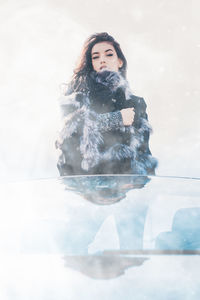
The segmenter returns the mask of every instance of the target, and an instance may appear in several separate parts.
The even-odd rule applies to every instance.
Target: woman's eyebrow
[[[108,49],[106,50],[105,51],[105,52],[112,51],[113,53],[113,50],[112,49]],[[92,55],[99,54],[99,52],[93,52]]]
[[[99,52],[93,52],[92,55],[97,54],[99,54]]]
[[[112,51],[113,53],[113,50],[112,49],[108,49],[106,50],[105,51],[105,52]]]

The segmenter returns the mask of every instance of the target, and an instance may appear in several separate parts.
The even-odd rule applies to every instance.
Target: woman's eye
[[[92,57],[92,59],[97,59],[98,57],[99,56],[96,56]]]
[[[113,56],[113,54],[111,53],[106,56]]]

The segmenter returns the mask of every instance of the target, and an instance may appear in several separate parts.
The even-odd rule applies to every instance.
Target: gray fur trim
[[[76,97],[77,93],[73,93],[69,95],[61,95],[63,96],[59,97],[58,102],[59,100],[59,105],[63,106],[64,105],[70,105],[68,104],[74,105],[75,108],[79,108],[80,106],[80,102],[76,101]]]
[[[71,137],[73,133],[76,133],[79,125],[80,120],[83,119],[84,115],[84,110],[82,109],[78,109],[78,110],[70,114],[66,117],[64,118],[63,122],[64,124],[61,131],[60,131],[58,139],[56,142],[57,148],[60,148],[63,143],[65,139]]]
[[[141,127],[138,129],[138,133],[141,134],[142,134],[146,131],[150,132],[150,133],[152,132],[152,128],[148,121],[145,119],[141,117]]]
[[[90,99],[86,94],[80,93],[75,93],[61,97],[59,101],[65,116],[63,129],[62,129],[56,142],[56,146],[62,150],[62,146],[65,140],[71,137],[81,130],[82,134],[81,137],[78,133],[77,137],[80,141],[80,151],[82,158],[81,168],[86,171],[89,171],[100,163],[110,161],[117,160],[119,161],[127,158],[131,158],[131,166],[133,174],[139,174],[146,175],[149,170],[154,170],[157,164],[157,160],[145,152],[140,155],[139,150],[144,144],[145,133],[147,132],[151,133],[152,129],[145,117],[146,104],[143,98],[140,98],[140,115],[138,115],[139,121],[139,128],[132,126],[124,126],[123,123],[120,111],[98,114],[90,109]],[[105,152],[100,152],[100,146],[104,144],[103,133],[113,132],[130,133],[130,145],[120,144],[116,144],[111,147]],[[112,72],[111,84],[113,89],[115,90],[120,87],[123,87],[126,96],[126,100],[130,99],[132,94],[127,81],[118,73]]]
[[[155,158],[150,155],[145,155],[147,156],[143,156],[141,160],[132,160],[131,165],[133,172],[140,175],[146,175],[148,174],[148,170],[154,170],[157,166],[158,163],[156,158]]]
[[[109,86],[109,87],[113,92],[117,90],[119,88],[123,88],[125,92],[125,96],[127,100],[131,98],[130,97],[132,94],[128,81],[122,76],[120,72],[116,72],[112,71],[102,70],[102,72],[99,72],[99,76],[98,77],[98,73],[94,72],[94,74],[92,74],[92,77],[96,77],[95,79],[97,83],[100,83],[106,86],[110,85]],[[104,77],[101,76],[101,73],[107,73],[108,75]]]
[[[120,160],[126,158],[133,158],[134,154],[133,148],[132,150],[128,145],[122,144],[116,144],[113,146],[108,150],[102,154],[101,160],[104,161]]]
[[[83,160],[81,165],[82,169],[86,170],[87,171],[91,168],[98,164],[100,155],[98,148],[99,144],[103,143],[103,140],[100,132],[97,125],[96,121],[91,120],[89,111],[85,115],[85,122],[83,130],[83,135],[80,142],[80,150],[83,157]]]
[[[142,141],[141,140],[138,136],[134,135],[132,135],[131,138],[130,144],[130,148],[131,148],[134,154],[134,159],[135,159],[137,152],[137,151],[140,146]]]
[[[144,171],[147,166],[148,160],[144,167],[144,162],[141,163],[136,160],[139,146],[140,147],[144,141],[143,134],[140,134],[148,130],[148,132],[150,127],[146,121],[142,122],[142,127],[138,130],[131,127],[128,129],[136,134],[131,134],[130,146],[122,144],[117,144],[111,147],[110,149],[103,153],[99,153],[99,145],[103,143],[103,140],[96,121],[91,121],[89,114],[86,119],[85,124],[83,131],[83,136],[81,140],[81,147],[80,147],[83,158],[82,167],[84,170],[88,170],[96,165],[100,162],[105,161],[120,160],[126,158],[131,158],[133,162],[134,167],[132,167],[140,173],[137,174],[144,174]]]

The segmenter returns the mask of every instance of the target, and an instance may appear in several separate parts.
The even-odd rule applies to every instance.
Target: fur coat
[[[143,98],[134,96],[131,92],[127,81],[117,72],[113,72],[105,70],[98,73],[94,71],[90,73],[87,84],[88,90],[84,92],[74,92],[69,89],[67,93],[60,98],[60,103],[63,120],[63,126],[56,141],[56,145],[61,151],[57,166],[61,176],[68,175],[95,174],[130,174],[151,175],[155,174],[155,168],[157,164],[157,160],[152,157],[149,147],[149,136],[151,131],[146,112],[146,104]],[[133,125],[124,127],[120,110],[129,107],[133,107],[135,112]]]

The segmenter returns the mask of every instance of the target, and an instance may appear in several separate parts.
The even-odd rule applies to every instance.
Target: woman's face
[[[122,67],[123,63],[123,61],[119,58],[118,57],[116,51],[114,47],[111,43],[107,42],[100,42],[96,44],[95,44],[92,49],[91,52],[91,56],[93,69],[97,72],[99,72],[103,70],[115,71],[116,72]]]

